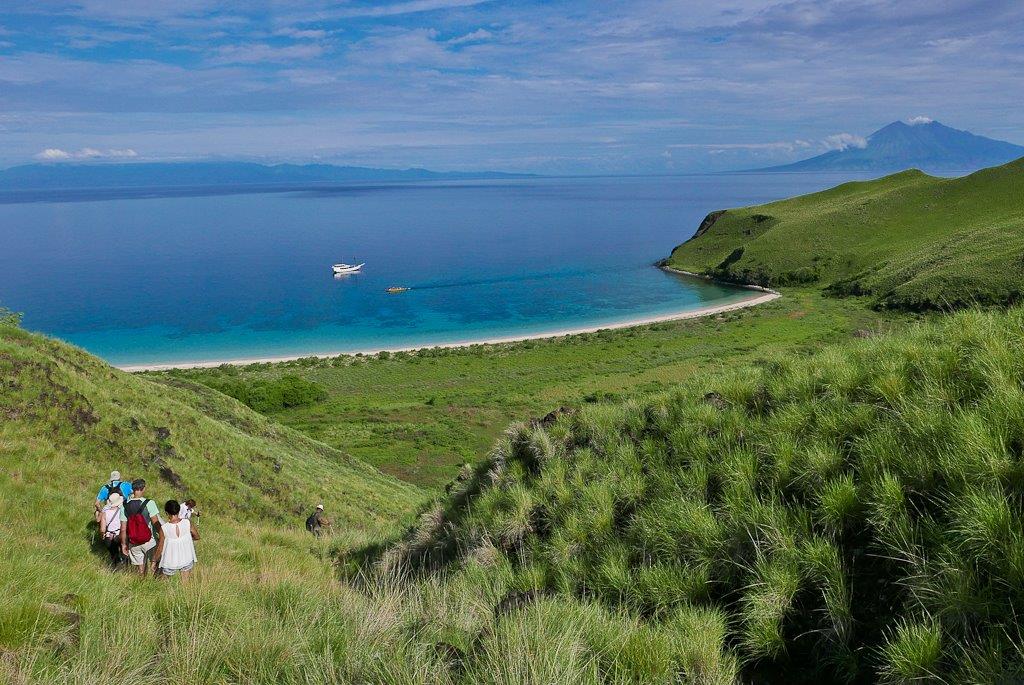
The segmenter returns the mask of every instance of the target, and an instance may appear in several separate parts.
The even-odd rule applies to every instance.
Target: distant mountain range
[[[988,138],[946,126],[936,121],[925,121],[917,123],[894,122],[872,133],[862,146],[849,146],[794,163],[766,168],[759,171],[784,172],[827,171],[870,171],[887,172],[913,168],[929,171],[971,171],[1007,163],[1024,156],[1024,147],[1007,142]]]
[[[438,172],[420,168],[400,169],[387,169],[319,164],[298,165],[294,164],[265,165],[256,163],[230,162],[140,163],[114,164],[36,164],[17,166],[0,171],[0,190],[44,190],[99,188],[146,188],[309,184],[367,181],[393,182],[398,181],[492,179],[527,177],[531,175],[496,172]]]

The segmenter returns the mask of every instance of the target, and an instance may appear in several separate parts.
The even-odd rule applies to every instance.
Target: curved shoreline
[[[158,371],[195,368],[214,368],[222,365],[243,366],[254,364],[277,363],[307,358],[328,359],[341,356],[352,356],[358,354],[371,355],[383,352],[408,352],[426,349],[471,347],[481,345],[497,345],[542,339],[558,338],[607,330],[614,330],[673,321],[704,317],[754,306],[772,301],[782,296],[778,292],[755,286],[745,286],[749,289],[760,291],[758,295],[740,301],[727,304],[710,306],[662,315],[646,317],[602,325],[572,328],[539,333],[445,343],[398,347],[391,347],[265,357],[216,360],[208,360],[162,363],[113,365],[121,370],[129,372]],[[699,276],[667,267],[660,267],[670,271],[690,276]]]

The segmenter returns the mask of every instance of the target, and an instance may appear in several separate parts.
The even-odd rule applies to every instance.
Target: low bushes
[[[265,413],[283,409],[306,406],[326,399],[328,393],[320,384],[294,375],[288,375],[275,379],[249,379],[245,380],[229,375],[214,377],[200,377],[204,384],[236,399],[258,412]]]

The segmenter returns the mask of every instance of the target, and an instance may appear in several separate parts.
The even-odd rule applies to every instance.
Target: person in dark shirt
[[[324,517],[324,508],[323,504],[318,504],[315,510],[306,520],[306,528],[310,533],[319,538],[322,534],[322,528],[330,526],[330,522]]]

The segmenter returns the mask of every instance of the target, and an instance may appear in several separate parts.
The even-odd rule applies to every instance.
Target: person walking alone
[[[317,505],[313,513],[306,519],[306,529],[317,538],[322,537],[322,528],[330,526],[330,522],[324,517],[324,506],[322,503]]]

